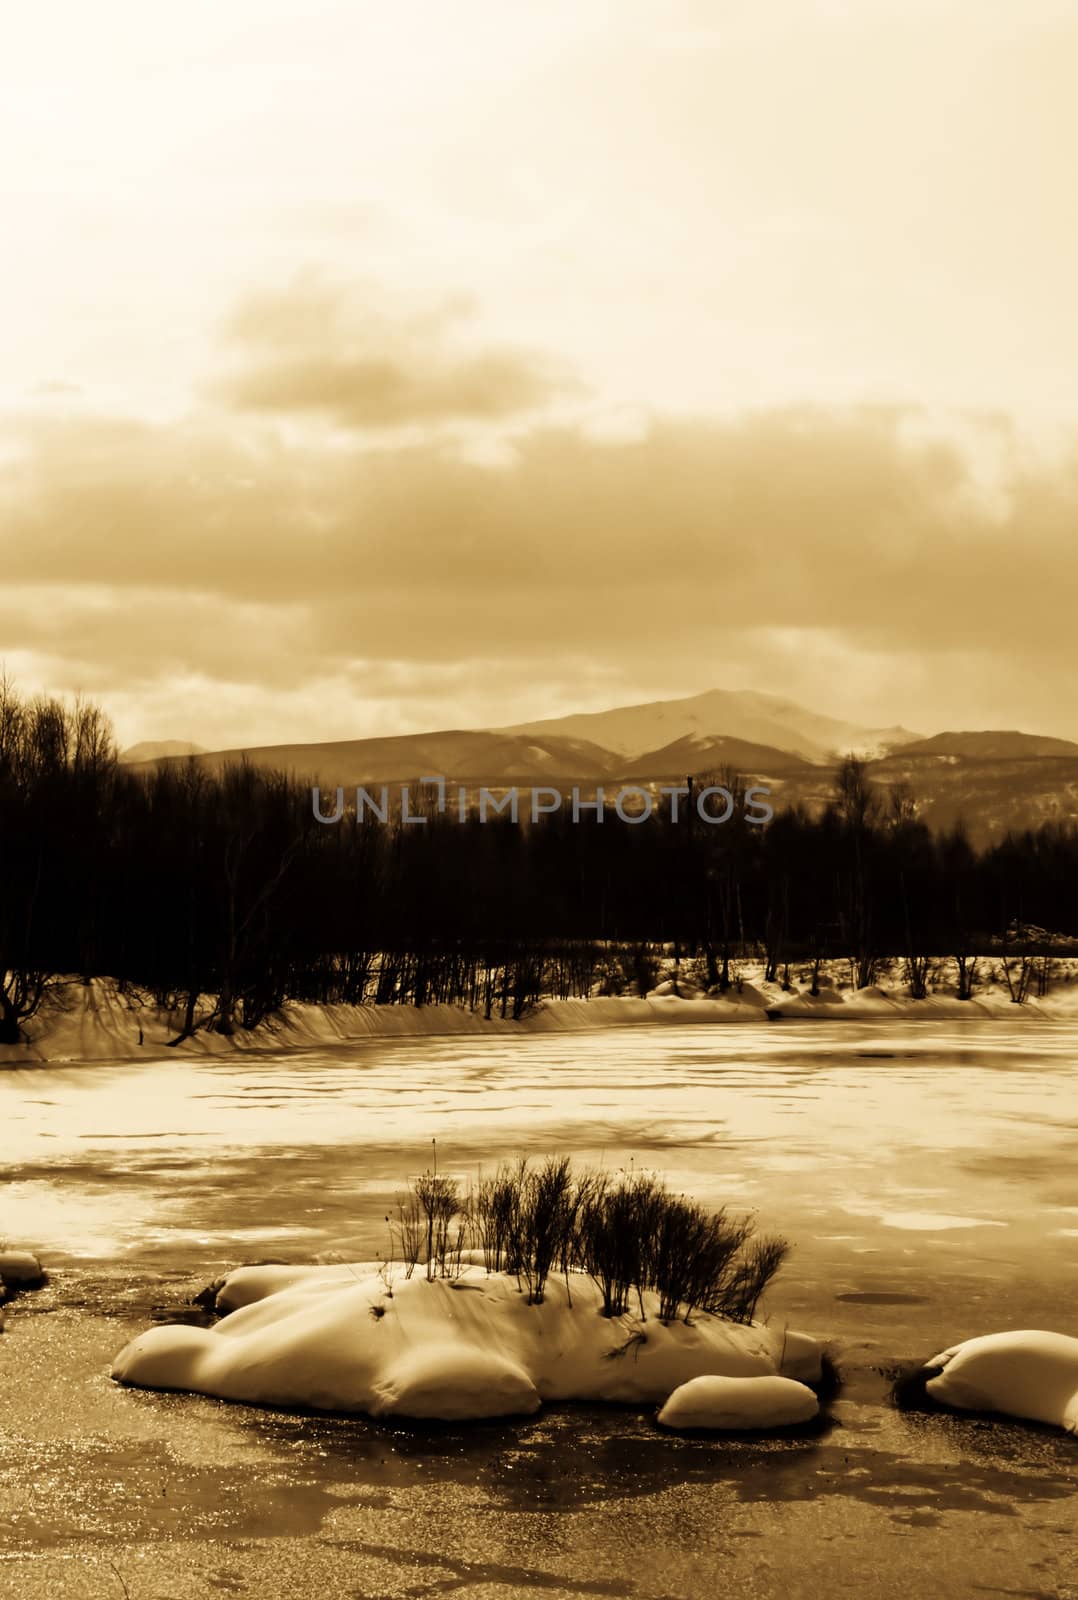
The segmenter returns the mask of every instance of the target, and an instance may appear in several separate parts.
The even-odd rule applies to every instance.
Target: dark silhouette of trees
[[[845,947],[855,971],[857,988],[865,987],[873,982],[876,966],[876,910],[873,877],[878,851],[877,825],[882,809],[882,801],[878,791],[868,778],[864,763],[850,755],[840,766],[835,783],[835,808],[839,820],[842,845],[838,881],[839,916]]]
[[[118,766],[108,725],[93,706],[24,699],[0,684],[0,1042],[16,1042],[54,977],[110,976],[135,1003],[143,993],[171,1013],[177,1043],[201,1027],[229,1033],[254,1027],[288,999],[318,1003],[459,1003],[491,1016],[519,1017],[544,994],[645,993],[654,986],[663,949],[676,953],[679,973],[720,992],[734,982],[738,957],[760,958],[769,979],[789,983],[792,965],[818,989],[823,961],[848,957],[856,984],[871,983],[881,960],[901,960],[912,996],[926,994],[934,962],[954,962],[959,997],[970,999],[988,959],[1004,973],[1017,1003],[1049,984],[1059,947],[1045,933],[1078,938],[1078,830],[1054,823],[975,850],[961,825],[936,836],[920,822],[910,795],[880,796],[854,758],[840,765],[832,799],[819,813],[781,808],[766,827],[743,820],[744,777],[730,771],[690,784],[675,821],[666,805],[638,824],[585,810],[574,822],[568,805],[538,820],[438,810],[433,794],[412,794],[420,823],[345,813],[330,826],[314,820],[309,782],[240,764],[218,770],[194,759],[165,762],[146,774]],[[706,786],[731,791],[735,807],[724,823],[704,821],[695,803]],[[721,794],[706,802],[713,816],[727,809]]]

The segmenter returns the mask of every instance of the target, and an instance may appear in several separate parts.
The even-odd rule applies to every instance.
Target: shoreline
[[[227,1057],[239,1052],[312,1049],[372,1039],[584,1033],[616,1027],[770,1025],[784,1021],[855,1022],[1060,1022],[1078,1019],[1078,971],[1068,971],[1047,997],[1014,1003],[1005,989],[989,986],[969,1000],[959,1001],[953,994],[934,992],[917,1001],[901,990],[876,986],[858,991],[825,986],[815,998],[806,990],[783,991],[778,984],[746,979],[723,995],[675,994],[668,979],[646,997],[612,996],[546,1000],[520,1018],[486,1016],[455,1005],[323,1005],[292,1001],[254,1028],[226,1036],[201,1030],[177,1046],[170,1045],[179,1030],[177,1014],[155,1005],[136,991],[121,992],[114,979],[68,980],[56,984],[28,1027],[29,1039],[21,1044],[0,1046],[0,1068],[140,1060],[172,1048],[182,1057]]]

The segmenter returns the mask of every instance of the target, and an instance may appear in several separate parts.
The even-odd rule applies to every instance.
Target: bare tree
[[[879,791],[868,779],[865,763],[851,755],[842,762],[836,777],[835,804],[841,822],[846,848],[847,863],[840,890],[840,906],[847,946],[853,963],[857,988],[863,988],[872,983],[877,963],[873,947],[873,918],[869,858],[874,827],[880,815],[881,803]]]

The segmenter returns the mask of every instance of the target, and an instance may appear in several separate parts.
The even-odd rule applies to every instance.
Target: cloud
[[[305,273],[281,292],[250,297],[237,309],[224,330],[232,369],[214,385],[214,393],[237,411],[292,416],[315,415],[350,430],[383,429],[463,420],[492,422],[539,410],[578,387],[556,363],[516,347],[473,348],[459,337],[475,313],[466,298],[443,299],[432,311],[407,316],[368,284],[346,288]]]
[[[251,727],[237,710],[226,742],[274,738],[272,703],[313,737],[474,721],[513,722],[557,706],[691,692],[720,683],[776,690],[840,713],[919,726],[1017,724],[1078,733],[1072,612],[1078,573],[1078,455],[1033,460],[997,418],[945,437],[915,414],[870,407],[854,411],[782,410],[719,420],[657,421],[635,438],[599,438],[568,427],[539,429],[514,441],[512,456],[493,468],[430,439],[357,453],[206,419],[171,428],[78,416],[27,415],[0,480],[0,567],[7,582],[0,623],[5,653],[48,665],[49,681],[118,696],[174,694],[188,681],[228,686],[229,707],[249,706]],[[200,719],[220,723],[221,706],[200,688],[205,711],[186,716],[180,734],[202,741]],[[342,706],[362,706],[370,728],[340,725]]]

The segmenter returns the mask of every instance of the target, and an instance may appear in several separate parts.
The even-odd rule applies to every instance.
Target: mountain
[[[736,738],[710,737],[700,734],[689,734],[672,743],[629,762],[623,774],[627,780],[648,782],[714,772],[729,767],[739,774],[762,778],[775,773],[790,774],[807,770],[810,764],[786,751]]]
[[[661,784],[714,773],[727,766],[769,789],[776,810],[798,803],[817,813],[833,795],[836,756],[853,751],[866,757],[870,779],[886,790],[901,783],[913,795],[919,816],[934,829],[947,829],[961,818],[978,845],[1050,819],[1078,824],[1078,743],[1015,731],[949,731],[924,739],[901,728],[870,729],[823,715],[781,698],[752,691],[713,691],[689,698],[540,721],[500,730],[444,730],[421,734],[204,752],[180,740],[135,745],[120,759],[149,769],[161,758],[194,756],[209,771],[243,759],[262,767],[283,770],[323,788],[390,785],[435,775],[469,788],[548,785],[566,792],[576,784],[590,798],[601,783],[609,795],[621,783]]]
[[[962,755],[910,754],[907,747],[867,767],[870,780],[886,788],[902,783],[916,800],[918,816],[935,831],[944,831],[961,819],[974,842],[981,845],[1002,838],[1006,832],[1035,828],[1046,822],[1078,824],[1078,751],[1071,755],[1032,755],[1023,758],[1011,756],[982,759]]]
[[[691,735],[740,739],[819,763],[850,752],[869,759],[920,737],[900,727],[874,729],[829,717],[780,697],[756,691],[715,689],[692,697],[649,703],[520,724],[497,730],[501,733],[542,737],[564,736],[588,740],[623,757],[635,759]]]
[[[611,753],[583,740],[564,737],[531,738],[477,730],[449,730],[434,733],[318,743],[242,748],[201,754],[199,763],[214,771],[244,759],[257,766],[282,770],[319,784],[323,788],[405,782],[425,776],[442,776],[451,782],[496,785],[602,780],[616,765]]]
[[[967,758],[980,761],[1017,760],[1045,757],[1078,757],[1078,743],[1059,738],[1028,734],[1017,731],[996,731],[964,732],[946,731],[925,739],[916,740],[904,745],[901,752],[904,757],[936,756],[947,759]]]
[[[119,753],[118,759],[120,763],[133,765],[137,764],[152,763],[162,759],[182,758],[187,756],[204,754],[204,748],[196,744],[179,740],[165,740],[161,741],[144,741],[131,746]]]

